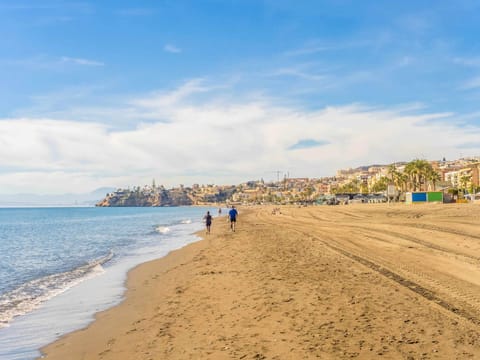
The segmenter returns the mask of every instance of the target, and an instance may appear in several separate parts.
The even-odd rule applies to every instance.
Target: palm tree
[[[417,189],[417,182],[415,181],[417,177],[418,173],[418,169],[413,161],[408,163],[405,167],[405,173],[408,177],[408,189],[411,190],[416,191]]]
[[[304,191],[305,196],[307,200],[311,198],[311,197],[314,192],[314,188],[311,186],[307,186]]]
[[[427,174],[434,171],[432,165],[428,161],[419,159],[415,159],[407,164],[405,167],[405,172],[408,176],[413,189],[413,191],[422,190],[422,183],[426,186],[426,182]]]
[[[396,181],[400,173],[397,169],[395,164],[390,164],[388,168],[388,175],[390,176],[390,180],[394,183],[398,182]]]
[[[364,183],[362,181],[359,187],[360,192],[363,194],[368,194],[368,185],[367,185]]]
[[[466,175],[462,175],[459,180],[461,185],[461,190],[462,188],[465,194],[467,189],[467,185],[471,180],[471,174],[464,174]]]
[[[350,183],[352,188],[352,192],[360,192],[361,188],[361,181],[358,179],[353,179],[351,183]]]
[[[372,192],[378,192],[385,191],[390,180],[390,179],[384,176],[382,176],[373,185],[371,189]]]
[[[407,191],[406,186],[408,182],[409,177],[404,171],[403,173],[397,170],[395,164],[391,164],[388,169],[388,174],[395,187],[401,191]]]
[[[435,191],[436,185],[437,182],[441,180],[441,178],[440,174],[430,167],[427,171],[426,176],[426,180],[432,184],[432,190]]]
[[[402,192],[403,192],[407,191],[408,177],[408,175],[404,173],[399,173],[399,175],[397,181],[398,182],[397,186],[399,186]]]

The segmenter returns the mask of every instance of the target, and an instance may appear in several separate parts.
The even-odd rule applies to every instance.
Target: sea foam
[[[161,234],[166,234],[170,232],[172,230],[169,227],[165,226],[158,226],[156,229],[157,232]]]
[[[13,318],[27,313],[35,309],[44,302],[60,294],[83,281],[94,277],[104,272],[102,265],[111,260],[115,255],[111,252],[105,256],[69,271],[45,276],[25,283],[13,290],[0,295],[0,328],[8,326]]]

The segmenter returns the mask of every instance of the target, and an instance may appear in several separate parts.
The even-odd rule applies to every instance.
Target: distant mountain
[[[99,201],[104,198],[106,194],[116,190],[115,188],[103,187],[88,193],[78,194],[72,194],[72,193],[57,195],[18,194],[0,194],[0,206],[6,206],[11,207],[20,206],[94,206]]]

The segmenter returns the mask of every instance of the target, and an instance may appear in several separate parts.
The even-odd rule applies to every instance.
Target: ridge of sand
[[[302,208],[284,207],[278,215],[271,215],[271,207],[242,209],[236,233],[230,232],[225,218],[214,218],[212,233],[203,240],[171,253],[164,258],[144,264],[131,271],[128,278],[126,299],[118,306],[97,315],[96,321],[87,328],[68,335],[44,348],[45,359],[362,359],[480,359],[480,205],[424,205],[414,206],[377,204]]]

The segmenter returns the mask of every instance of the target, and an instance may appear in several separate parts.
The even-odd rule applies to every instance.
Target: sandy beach
[[[225,217],[214,219],[211,233],[203,240],[171,253],[167,257],[141,265],[129,273],[126,298],[119,306],[98,314],[95,322],[85,329],[68,335],[42,349],[46,359],[375,359],[480,359],[480,204],[453,204],[407,205],[370,204],[362,205],[306,207],[282,207],[280,213],[272,214],[272,207],[241,208],[236,233],[230,231]]]

